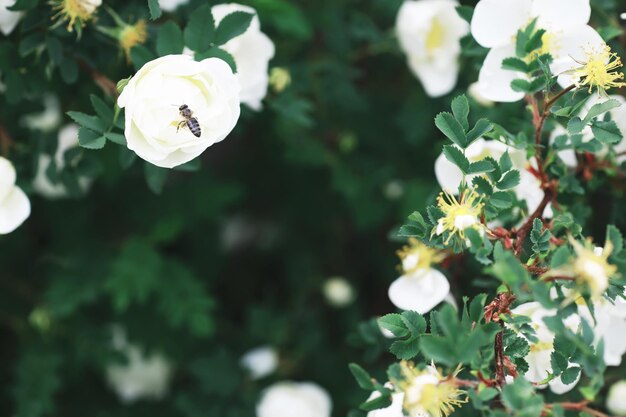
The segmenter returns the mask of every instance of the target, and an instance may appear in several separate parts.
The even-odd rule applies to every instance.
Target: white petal
[[[12,190],[15,184],[16,178],[16,173],[13,164],[7,159],[3,157],[0,157],[0,204],[4,199]]]
[[[392,394],[392,401],[391,405],[385,408],[381,409],[375,410],[368,412],[367,417],[404,417],[404,414],[402,408],[404,397],[404,392],[399,392]],[[378,391],[374,391],[368,399],[368,401],[376,398],[380,397],[380,393]]]
[[[13,6],[17,0],[0,0],[0,32],[7,36],[12,32],[22,16],[22,12],[18,12],[9,10],[6,8]]]
[[[471,32],[473,36],[480,45],[490,48],[502,46],[511,43],[518,30],[529,22],[531,14],[531,0],[482,0],[476,5],[471,23]]]
[[[388,294],[391,301],[396,307],[405,310],[411,310],[423,314],[429,311],[445,299],[450,289],[449,283],[446,277],[440,272],[432,268],[428,273],[418,278],[417,277],[408,275],[402,276],[393,282],[389,288]]]
[[[524,74],[516,71],[504,70],[502,67],[502,62],[506,57],[515,57],[515,48],[513,43],[505,46],[491,49],[486,57],[479,74],[478,86],[480,94],[488,100],[499,102],[513,102],[521,100],[524,96],[524,93],[512,91],[511,83],[514,79],[521,78],[525,78]]]
[[[626,320],[617,316],[612,316],[610,319],[609,330],[604,335],[604,360],[607,365],[612,366],[619,366],[622,360],[622,356],[626,353]]]
[[[552,30],[566,30],[573,27],[587,24],[591,15],[591,8],[588,0],[533,0],[532,15],[538,17],[538,23],[540,27]]]
[[[1,203],[0,201],[0,234],[7,234],[13,231],[18,227],[29,217],[31,210],[30,202],[27,196],[19,187],[15,186],[5,197]]]
[[[564,384],[561,379],[561,377],[556,378],[550,381],[549,384],[550,390],[557,395],[561,395],[567,393],[575,387],[579,381],[582,373],[579,373],[575,381],[569,384]]]
[[[551,69],[553,73],[559,75],[558,80],[559,84],[564,87],[571,85],[575,80],[569,75],[561,73],[580,66],[580,62],[586,61],[586,53],[594,50],[598,50],[603,47],[604,43],[602,38],[591,26],[583,25],[561,33],[554,34],[553,46],[550,47],[550,52],[555,60],[551,65]]]
[[[427,95],[431,97],[440,97],[450,92],[455,87],[458,74],[458,63],[455,59],[448,61],[443,65],[438,62],[425,61],[415,57],[409,56],[409,67],[420,81]]]

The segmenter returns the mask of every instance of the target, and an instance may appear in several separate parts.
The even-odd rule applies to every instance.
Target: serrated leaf
[[[495,185],[501,190],[505,190],[513,188],[520,184],[520,175],[519,171],[515,170],[511,170],[506,172],[500,181]]]
[[[506,172],[512,169],[513,165],[512,161],[509,154],[508,149],[507,151],[503,153],[499,160],[499,165],[502,172]]]
[[[410,333],[402,318],[401,314],[394,313],[392,314],[388,314],[379,318],[378,323],[381,327],[389,331],[397,337],[405,337]]]
[[[466,132],[469,128],[469,124],[468,120],[469,112],[469,103],[465,95],[461,95],[456,97],[452,101],[451,106],[453,114],[456,119],[461,125]]]
[[[516,71],[525,73],[528,72],[528,64],[523,60],[519,58],[513,57],[507,57],[502,62],[502,69]]]
[[[382,395],[359,405],[359,408],[364,411],[371,411],[383,408],[386,408],[390,406],[392,402],[392,398],[390,395],[384,396]]]
[[[468,173],[470,168],[470,163],[463,153],[463,151],[457,147],[452,145],[445,145],[443,149],[443,153],[447,160],[458,167],[462,173]]]
[[[492,172],[497,169],[490,160],[485,159],[471,163],[468,171],[466,172],[469,174],[475,174]]]
[[[182,53],[184,46],[183,32],[175,22],[170,20],[159,27],[157,33],[156,49],[158,54],[161,56],[172,54],[178,54]]]
[[[595,138],[599,141],[606,144],[616,144],[620,142],[623,137],[620,130],[615,121],[611,120],[612,121],[596,121],[592,123],[591,128]]]
[[[477,187],[477,192],[484,195],[489,196],[493,193],[493,188],[488,180],[483,177],[479,176],[477,176],[472,180],[472,184]]]
[[[150,18],[151,20],[155,20],[159,18],[162,14],[161,9],[159,4],[159,0],[148,0],[148,5],[150,14]]]
[[[417,337],[426,331],[426,322],[424,317],[418,313],[414,311],[406,311],[401,314],[401,318],[404,324],[409,331],[413,337]]]
[[[419,352],[419,338],[411,336],[407,339],[394,341],[389,348],[391,353],[395,355],[398,359],[403,360],[410,360],[414,358]]]
[[[616,226],[611,224],[607,226],[606,240],[612,244],[613,248],[613,254],[616,255],[622,251],[624,246],[623,243],[624,242],[623,237],[620,231]]]
[[[467,146],[473,142],[493,130],[494,126],[490,121],[484,118],[480,118],[474,126],[467,134],[466,140]]]
[[[78,135],[79,145],[84,148],[93,150],[100,149],[104,147],[106,143],[106,138],[101,134],[84,127],[80,127]]]
[[[126,146],[127,142],[125,136],[122,134],[111,132],[106,132],[104,135],[106,139],[107,139],[116,144]]]
[[[191,49],[196,52],[202,52],[208,49],[213,42],[215,33],[213,18],[210,5],[204,4],[198,8],[192,13],[188,23],[184,30],[184,36],[185,44]]]
[[[510,192],[499,191],[492,194],[489,200],[489,204],[493,206],[498,209],[506,209],[512,207],[512,197]]]
[[[241,11],[235,11],[225,16],[219,23],[215,31],[214,43],[219,46],[224,44],[230,40],[246,32],[255,14]]]
[[[93,131],[100,133],[104,132],[105,126],[98,117],[94,116],[88,115],[84,113],[74,111],[70,111],[66,113],[66,114],[79,125],[82,127],[85,127]]]
[[[451,140],[458,146],[464,149],[467,145],[467,140],[462,126],[451,113],[446,112],[442,112],[437,115],[435,119],[435,124],[440,131],[447,137]]]
[[[576,117],[575,117],[571,119],[570,119],[567,126],[567,129],[570,134],[577,134],[581,133],[583,129],[586,125],[580,118]]]
[[[350,363],[348,366],[356,381],[360,388],[370,391],[374,390],[374,385],[371,377],[368,372],[364,370],[361,366],[355,363]]]
[[[232,72],[237,73],[237,68],[236,63],[232,55],[228,52],[223,49],[216,47],[212,47],[207,50],[203,52],[196,53],[195,58],[199,61],[203,60],[207,58],[213,58],[213,57],[221,59],[230,65]]]
[[[583,124],[587,124],[591,122],[595,118],[606,113],[606,112],[610,110],[621,106],[621,104],[618,100],[614,99],[610,99],[601,103],[598,103],[592,106],[583,120]]]
[[[566,385],[574,383],[577,379],[580,374],[581,370],[581,368],[577,366],[573,367],[571,367],[566,369],[561,375],[561,379],[562,383]]]
[[[530,93],[532,89],[531,82],[527,80],[523,79],[514,79],[510,84],[512,90],[516,92]]]
[[[92,94],[90,98],[91,103],[98,116],[106,125],[110,125],[113,120],[114,113],[110,105],[109,105],[99,97]]]

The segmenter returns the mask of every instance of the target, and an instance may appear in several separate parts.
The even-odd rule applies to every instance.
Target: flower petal
[[[473,36],[480,45],[490,48],[502,46],[509,44],[516,34],[518,30],[529,22],[531,14],[531,0],[482,0],[476,5],[471,23],[471,32]]]
[[[521,78],[525,78],[524,74],[515,71],[505,70],[502,67],[502,62],[506,57],[515,57],[515,49],[513,43],[505,46],[491,49],[488,54],[479,73],[478,88],[481,95],[489,100],[499,102],[513,102],[521,100],[524,96],[524,93],[512,91],[511,83],[514,79]]]
[[[585,25],[574,28],[563,33],[556,33],[554,36],[553,46],[549,48],[554,60],[550,67],[553,73],[559,75],[558,80],[559,84],[564,87],[568,86],[574,83],[578,79],[573,79],[571,75],[564,74],[562,73],[581,66],[580,62],[586,61],[586,53],[593,50],[598,50],[603,47],[604,41],[597,31],[589,26]]]
[[[27,196],[19,187],[15,186],[5,197],[3,201],[0,204],[0,234],[7,234],[13,231],[23,223],[30,215],[31,209],[30,202]]]
[[[439,62],[424,61],[416,57],[410,56],[408,62],[410,68],[420,81],[427,95],[431,97],[440,97],[450,92],[456,84],[458,73],[458,62],[454,59],[447,62],[444,66]]]
[[[450,289],[449,283],[446,277],[440,272],[431,268],[428,272],[419,276],[409,275],[402,276],[393,282],[389,288],[388,294],[391,301],[396,307],[405,310],[413,310],[423,315],[445,299]]]
[[[589,0],[534,0],[532,7],[532,15],[538,17],[538,23],[540,27],[553,30],[565,30],[574,27],[587,24],[591,15],[591,9]]]

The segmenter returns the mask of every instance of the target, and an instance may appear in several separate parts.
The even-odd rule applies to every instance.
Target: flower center
[[[60,0],[54,4],[53,8],[58,11],[54,18],[59,18],[63,20],[67,20],[68,22],[67,30],[71,32],[73,27],[77,20],[78,20],[81,25],[90,19],[98,7],[101,3],[101,1],[95,0]]]
[[[405,274],[412,274],[420,270],[427,270],[434,264],[441,262],[444,258],[444,254],[436,250],[429,247],[416,239],[412,238],[409,241],[409,245],[405,246],[400,250],[396,252],[402,262],[402,272]]]
[[[435,234],[441,234],[447,231],[450,234],[445,242],[447,244],[455,234],[464,239],[466,229],[480,225],[479,217],[483,208],[483,204],[479,201],[481,197],[473,188],[468,188],[459,201],[452,195],[444,191],[439,196],[437,200],[439,207],[445,216],[439,219]]]
[[[426,49],[429,54],[434,54],[435,50],[439,48],[443,45],[445,37],[445,28],[437,18],[433,18],[430,29],[426,37],[426,41],[425,43]]]
[[[128,61],[130,61],[130,50],[135,46],[145,43],[147,36],[146,24],[144,20],[140,20],[134,25],[128,25],[123,28],[120,34],[119,41]]]
[[[613,53],[608,45],[604,45],[600,50],[592,50],[585,53],[586,57],[586,61],[578,63],[582,66],[569,72],[578,79],[577,84],[578,87],[588,87],[590,94],[595,87],[601,95],[606,95],[606,90],[613,87],[621,87],[626,86],[626,83],[622,82],[624,78],[624,74],[616,70],[622,67],[622,63],[620,57]]]

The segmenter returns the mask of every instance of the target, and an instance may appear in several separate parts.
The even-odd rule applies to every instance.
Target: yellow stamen
[[[584,87],[589,89],[590,94],[595,87],[599,94],[606,96],[606,92],[609,88],[626,86],[626,83],[622,82],[625,74],[615,71],[623,66],[620,58],[617,54],[612,52],[609,46],[605,44],[600,50],[593,50],[585,52],[586,58],[584,62],[577,62],[582,66],[567,72],[579,80],[576,84],[578,88]]]
[[[426,37],[425,46],[428,53],[431,54],[437,49],[443,45],[445,36],[445,27],[437,18],[433,18],[430,29]]]
[[[50,3],[57,12],[52,18],[61,21],[68,21],[67,30],[72,33],[75,23],[78,22],[82,27],[89,20],[92,18],[96,10],[101,3],[101,0],[55,0]]]
[[[440,194],[437,199],[438,206],[445,215],[438,220],[438,224],[432,234],[441,234],[445,232],[450,233],[444,243],[447,244],[456,235],[462,239],[465,239],[465,230],[469,228],[479,229],[483,227],[479,220],[484,204],[480,201],[482,196],[478,194],[474,188],[468,188],[458,201],[452,194],[444,191]]]
[[[128,25],[123,28],[120,33],[119,42],[123,50],[128,61],[130,62],[130,52],[133,47],[142,44],[146,42],[148,35],[146,28],[146,23],[144,20],[140,20],[134,25]]]
[[[402,264],[401,269],[404,274],[412,274],[419,270],[427,270],[434,264],[441,262],[446,257],[443,253],[426,245],[414,238],[409,238],[409,245],[404,246],[402,249],[397,251],[397,255],[401,258]]]

